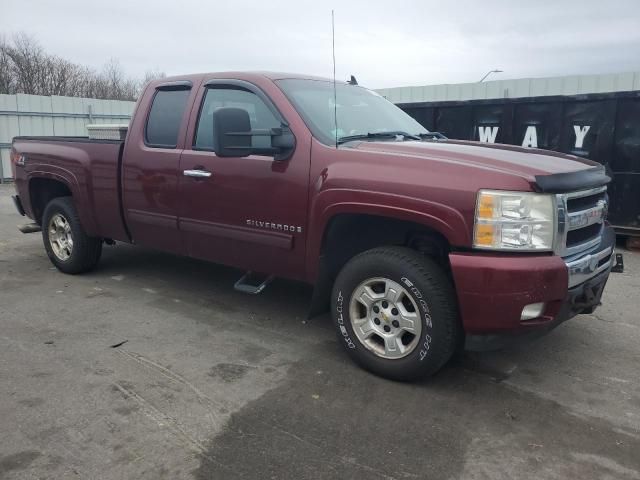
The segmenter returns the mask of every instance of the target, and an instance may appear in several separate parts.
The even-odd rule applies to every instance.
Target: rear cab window
[[[145,129],[145,145],[157,148],[176,148],[179,133],[190,92],[190,88],[182,86],[177,88],[159,88],[155,93],[149,113]]]

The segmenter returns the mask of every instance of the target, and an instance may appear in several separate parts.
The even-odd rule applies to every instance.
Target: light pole
[[[504,71],[496,69],[495,70],[491,70],[484,75],[479,81],[479,83],[483,82],[490,74],[495,73],[501,73]]]

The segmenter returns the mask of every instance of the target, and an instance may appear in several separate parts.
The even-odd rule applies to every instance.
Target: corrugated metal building
[[[87,136],[86,125],[90,123],[128,123],[133,111],[134,102],[53,96],[40,96],[20,94],[14,95],[0,94],[0,180],[8,179],[11,175],[10,160],[9,156],[11,141],[14,136],[41,135],[72,136]]]
[[[457,101],[488,99],[588,94],[640,90],[640,71],[614,74],[588,75],[539,78],[527,78],[507,80],[499,80],[469,83],[400,87],[381,89],[375,90],[393,103],[407,103]]]

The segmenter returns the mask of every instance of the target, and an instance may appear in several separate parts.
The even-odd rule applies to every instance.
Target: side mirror
[[[213,127],[214,151],[219,157],[245,157],[253,154],[273,156],[274,160],[278,161],[287,160],[294,151],[296,143],[294,135],[286,125],[277,128],[252,130],[248,112],[242,108],[228,107],[222,107],[213,111]],[[252,140],[254,136],[270,137],[269,146],[265,147],[252,147]]]
[[[249,114],[246,110],[240,108],[228,107],[222,107],[213,111],[213,136],[216,156],[225,157],[244,157],[252,154],[251,143],[251,126]]]
[[[289,129],[277,128],[279,129],[272,129],[271,142],[272,147],[278,150],[278,153],[285,154],[289,151],[295,149],[295,138]],[[276,155],[276,160],[278,160],[278,155]]]

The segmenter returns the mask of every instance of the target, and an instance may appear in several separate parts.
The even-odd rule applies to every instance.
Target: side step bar
[[[234,285],[234,289],[241,292],[249,294],[256,295],[260,293],[273,281],[274,277],[273,275],[265,276],[260,276],[251,271],[247,271]]]
[[[41,226],[35,223],[29,223],[18,227],[19,231],[23,233],[23,234],[39,232],[41,231]]]

